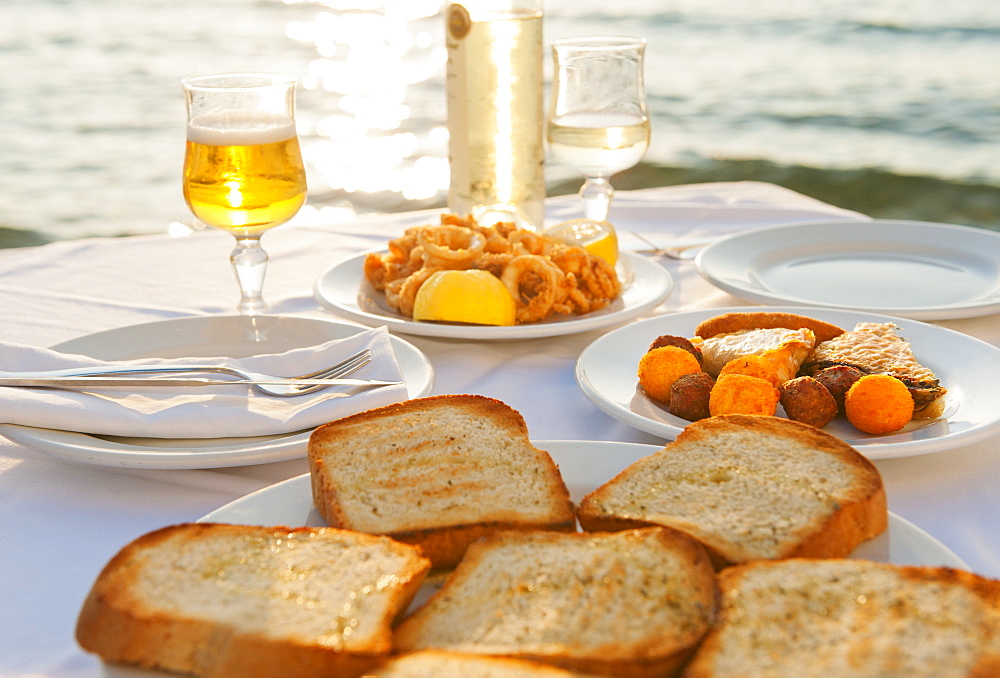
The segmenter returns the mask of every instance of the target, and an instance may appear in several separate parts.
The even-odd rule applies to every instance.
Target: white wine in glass
[[[580,191],[586,218],[602,221],[606,220],[614,192],[609,180],[612,175],[636,165],[646,152],[651,137],[643,81],[644,38],[597,37],[565,39],[553,43],[555,74],[547,130],[548,149],[557,160],[583,173],[587,179]]]
[[[294,80],[284,76],[268,74],[226,74],[186,79],[183,83],[187,104],[187,138],[183,177],[183,192],[188,205],[198,219],[209,226],[231,232],[238,240],[230,258],[241,289],[239,311],[245,315],[258,315],[266,310],[261,291],[268,258],[259,241],[265,231],[288,221],[299,211],[306,199],[306,179],[294,119]]]

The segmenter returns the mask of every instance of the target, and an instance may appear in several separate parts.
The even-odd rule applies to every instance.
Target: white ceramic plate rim
[[[537,447],[548,452],[558,466],[575,502],[611,478],[631,463],[660,449],[657,445],[605,441],[540,440],[532,443]],[[229,503],[200,518],[199,522],[218,522],[236,524],[299,526],[322,526],[326,524],[313,507],[309,474],[304,474],[260,490]],[[968,565],[931,535],[890,512],[888,532],[859,547],[850,557],[886,561],[897,564],[934,565],[968,569]]]
[[[648,433],[670,439],[676,437],[689,422],[668,413],[637,389],[636,369],[641,356],[656,337],[663,334],[691,337],[698,322],[728,312],[790,312],[810,316],[851,330],[857,322],[892,322],[901,328],[900,335],[909,340],[917,358],[934,372],[946,388],[946,419],[912,423],[899,433],[877,436],[862,434],[840,418],[827,426],[827,431],[843,439],[870,459],[896,458],[939,452],[982,440],[1000,429],[1000,399],[995,386],[1000,382],[1000,350],[987,343],[952,330],[914,320],[848,310],[792,307],[734,307],[706,309],[660,316],[639,321],[607,333],[593,342],[581,353],[575,369],[577,383],[588,398],[602,411],[620,421]]]
[[[310,431],[297,431],[282,435],[241,438],[168,440],[108,438],[77,432],[2,424],[0,433],[15,442],[72,462],[124,468],[173,469],[216,468],[283,461],[304,456]],[[71,351],[104,359],[156,357],[152,354],[132,352],[123,356],[121,347],[143,345],[131,339],[137,335],[163,330],[176,347],[196,347],[195,336],[214,325],[245,320],[237,316],[197,316],[172,319],[118,328],[76,338],[51,347],[61,351]],[[410,398],[428,396],[434,384],[434,370],[429,360],[418,348],[393,335],[391,340]],[[350,336],[365,331],[365,327],[323,319],[288,316],[264,316],[267,322],[292,327],[309,327],[331,340]],[[198,351],[194,350],[191,357],[198,357]]]
[[[758,303],[805,305],[863,311],[926,320],[974,317],[993,313],[1000,309],[1000,234],[980,228],[920,221],[876,220],[864,222],[853,220],[835,220],[766,226],[727,236],[708,246],[696,256],[696,266],[703,277],[715,286],[738,297]],[[835,302],[791,294],[770,288],[758,269],[758,263],[765,258],[780,260],[788,266],[817,255],[821,248],[824,256],[854,254],[865,251],[877,262],[879,250],[903,255],[919,251],[920,258],[944,267],[968,272],[967,262],[974,259],[991,271],[993,280],[980,291],[957,303],[931,304],[921,301],[921,285],[914,281],[912,304],[876,306],[849,301]],[[823,289],[837,289],[836,280]],[[803,251],[796,255],[792,251],[797,248]]]
[[[334,264],[317,279],[314,288],[315,297],[325,307],[350,319],[371,326],[385,325],[389,330],[412,335],[481,340],[513,340],[557,336],[583,332],[623,323],[654,309],[672,293],[674,284],[671,274],[659,264],[634,253],[620,252],[619,276],[623,278],[624,288],[620,299],[607,308],[580,316],[554,318],[547,321],[514,326],[483,326],[416,322],[386,307],[381,294],[374,291],[363,278],[363,262],[369,251],[345,258]],[[373,310],[362,308],[363,304]]]

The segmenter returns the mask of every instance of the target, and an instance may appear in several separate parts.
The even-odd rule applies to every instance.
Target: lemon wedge
[[[589,219],[578,219],[559,223],[544,230],[543,234],[569,244],[582,247],[592,254],[604,258],[612,267],[616,264],[619,252],[617,235],[613,226],[605,221],[597,221]]]
[[[418,289],[414,302],[413,319],[419,321],[434,321],[459,322],[483,325],[514,325],[516,309],[514,299],[500,280],[489,272],[482,270],[446,270],[433,273]]]

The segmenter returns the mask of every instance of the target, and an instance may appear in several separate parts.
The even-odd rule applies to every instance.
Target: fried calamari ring
[[[510,250],[520,255],[525,254],[544,256],[548,254],[550,249],[554,243],[550,238],[528,231],[520,230],[512,230],[506,237]]]
[[[414,250],[410,260],[400,261],[390,253],[369,253],[365,258],[363,268],[365,277],[376,291],[382,291],[392,282],[403,279],[415,272],[423,268],[423,261],[420,255],[421,248],[417,247]],[[414,256],[418,257],[416,261],[412,260]]]
[[[485,250],[486,240],[479,232],[465,226],[451,225],[440,225],[442,226],[420,228],[417,233],[417,241],[423,252],[423,256],[427,266],[448,269],[466,269]]]
[[[387,283],[392,279],[389,273],[389,266],[388,257],[382,255],[378,253],[370,253],[365,257],[363,269],[365,277],[376,291],[383,291]]]
[[[384,292],[387,305],[397,310],[399,309],[400,297],[400,291],[402,286],[408,278],[404,277],[402,278],[398,278],[388,281],[384,286]]]
[[[605,260],[589,253],[581,247],[560,245],[552,249],[549,256],[553,262],[567,277],[572,276],[574,290],[569,291],[568,296],[578,313],[588,313],[606,306],[621,293],[621,284],[613,267]]]
[[[515,225],[511,223],[498,222],[492,226],[480,225],[472,219],[461,219],[455,216],[446,214],[441,217],[441,224],[461,225],[474,230],[485,238],[486,242],[484,252],[488,254],[513,254],[511,243],[508,239],[511,233],[517,230]]]
[[[557,295],[563,275],[559,269],[542,256],[536,255],[520,255],[512,259],[504,269],[500,278],[515,300],[517,307],[516,318],[518,322],[533,322],[547,317],[557,300]]]
[[[436,267],[426,266],[406,277],[403,281],[399,289],[396,307],[400,313],[408,317],[412,318],[417,293],[422,285],[432,274],[445,269]]]
[[[516,255],[508,253],[492,253],[488,251],[482,254],[472,263],[471,268],[487,271],[499,278],[502,276],[503,271],[510,262],[514,259]]]
[[[410,260],[412,251],[418,246],[417,235],[419,228],[409,228],[404,232],[403,236],[389,241],[388,246],[390,257],[397,262],[404,262]]]

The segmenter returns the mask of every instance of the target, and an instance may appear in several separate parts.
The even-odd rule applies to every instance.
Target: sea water
[[[3,0],[0,9],[0,226],[37,232],[50,239],[167,231],[192,221],[181,194],[184,118],[181,78],[223,71],[280,71],[299,77],[298,121],[311,195],[299,218],[317,223],[362,214],[443,205],[448,185],[444,28],[441,0]],[[1000,228],[1000,4],[993,0],[758,0],[742,3],[719,0],[545,0],[545,41],[589,34],[641,35],[647,38],[646,78],[653,137],[642,164],[614,179],[619,188],[736,179],[762,179],[874,216],[938,220]],[[580,178],[550,157],[547,172],[551,194],[575,190]],[[551,59],[546,55],[546,79],[551,78]]]

